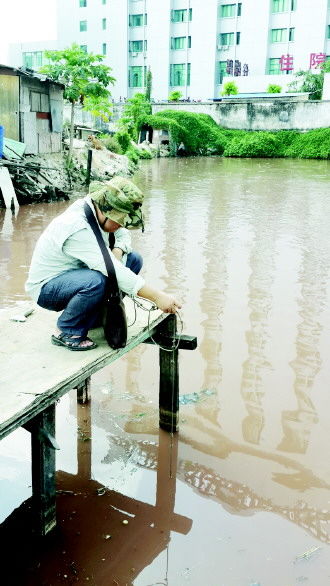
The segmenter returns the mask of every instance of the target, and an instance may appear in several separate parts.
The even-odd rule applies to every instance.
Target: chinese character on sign
[[[239,60],[235,60],[234,75],[235,76],[240,76],[241,74],[241,62]]]
[[[316,68],[320,65],[326,61],[326,55],[325,53],[321,53],[315,54],[317,53],[311,53],[310,56],[310,69],[315,68]]]
[[[226,74],[227,73],[229,75],[233,75],[233,60],[227,60]]]
[[[249,72],[249,68],[248,64],[244,64],[243,67],[243,76],[248,76]]]
[[[294,69],[293,64],[293,56],[288,54],[283,54],[280,59],[279,64],[280,62],[280,70],[283,71],[291,71]]]

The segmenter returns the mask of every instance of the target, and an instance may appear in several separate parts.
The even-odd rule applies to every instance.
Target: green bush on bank
[[[295,131],[286,130],[275,132],[265,132],[261,131],[247,132],[237,131],[240,133],[235,137],[235,131],[227,138],[228,142],[224,152],[224,156],[231,157],[273,157],[326,159],[330,159],[330,128],[318,129],[302,133]]]
[[[168,130],[170,137],[170,150],[172,154],[176,154],[177,147],[183,142],[187,155],[223,154],[226,142],[225,139],[220,132],[217,124],[211,117],[205,114],[197,114],[186,112],[171,110],[166,110],[153,115],[141,117],[138,124],[140,129],[145,125],[151,126],[156,129],[163,129]]]
[[[206,114],[198,114],[177,110],[165,110],[152,115],[139,117],[138,124],[139,130],[145,125],[158,129],[167,129],[170,137],[170,152],[174,156],[180,143],[184,144],[187,155],[223,155],[227,157],[261,157],[277,157],[330,159],[330,128],[313,130],[305,133],[291,130],[285,130],[273,132],[259,131],[230,130],[219,127],[212,117]]]

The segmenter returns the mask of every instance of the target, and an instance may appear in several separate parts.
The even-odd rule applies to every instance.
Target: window
[[[327,34],[329,40],[330,38],[330,25],[328,25],[328,36]]]
[[[191,48],[191,36],[185,37],[187,36],[182,36],[184,37],[172,37],[171,40],[171,49],[176,50]],[[187,42],[188,39],[188,44]]]
[[[291,0],[291,11],[296,11],[297,7],[297,0]]]
[[[84,21],[80,21],[80,32],[88,31],[87,30],[87,20],[82,20]]]
[[[279,74],[283,73],[280,69],[280,59],[278,58],[270,58],[268,61],[268,69],[267,73],[271,75],[274,74]]]
[[[129,26],[140,26],[147,25],[147,14],[130,14],[129,17]]]
[[[289,42],[293,42],[295,39],[294,40],[295,34],[295,28],[293,27],[289,29]]]
[[[79,0],[79,6],[82,7],[87,7],[87,0]]]
[[[236,32],[236,45],[239,45],[240,43],[240,38],[241,34],[240,32]]]
[[[87,45],[80,45],[80,49],[86,53],[87,53]]]
[[[190,86],[190,79],[191,63],[184,63],[182,64],[170,64],[170,86]]]
[[[102,45],[102,55],[106,55],[107,53],[107,45],[108,44],[104,43]]]
[[[237,8],[237,15],[238,17],[241,16],[242,10],[242,3],[238,3]]]
[[[285,28],[281,28],[279,29],[272,29],[271,32],[271,41],[272,43],[281,42],[287,42],[287,29]]]
[[[235,17],[235,12],[236,4],[225,4],[220,6],[220,17],[223,18]]]
[[[189,12],[187,9],[173,10],[171,12],[171,21],[174,22],[187,22],[187,20],[191,21],[192,19],[192,8],[189,8]]]
[[[145,66],[130,66],[129,69],[129,87],[138,88],[145,87],[145,82],[147,67]]]
[[[102,18],[102,30],[106,30],[107,26],[107,20],[106,18]]]
[[[272,0],[272,12],[275,13],[281,12],[285,12],[289,10],[289,1],[292,1],[290,0]]]
[[[102,0],[102,5],[105,5],[107,1],[108,0]]]
[[[43,62],[43,52],[39,51],[35,51],[37,52],[24,52],[23,55],[23,66],[27,68],[34,69],[36,69],[42,66]]]
[[[137,40],[135,41],[130,41],[129,44],[129,52],[142,52],[143,50],[146,51],[147,49],[147,40],[143,41],[144,40]]]
[[[219,35],[219,39],[220,45],[234,45],[234,32],[230,33],[223,33]]]
[[[219,62],[218,63],[218,76],[217,83],[221,85],[223,82],[223,78],[227,76],[227,61],[221,61]]]

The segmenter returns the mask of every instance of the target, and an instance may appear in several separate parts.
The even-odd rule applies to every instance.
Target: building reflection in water
[[[248,357],[243,363],[242,368],[241,393],[248,415],[242,420],[242,433],[244,440],[253,444],[259,444],[261,435],[265,422],[263,403],[263,399],[265,392],[263,376],[265,372],[271,368],[270,360],[266,355],[266,348],[269,337],[269,316],[273,305],[272,288],[274,280],[274,253],[278,227],[278,221],[275,213],[271,214],[269,208],[270,203],[267,199],[267,206],[260,205],[258,217],[251,213],[250,218],[250,225],[254,233],[249,262],[251,271],[248,283],[248,302],[250,327],[246,334]]]
[[[327,288],[329,269],[329,251],[321,246],[319,239],[319,216],[308,210],[308,202],[305,200],[306,213],[301,225],[302,259],[298,278],[300,286],[299,313],[301,320],[297,327],[296,348],[296,357],[290,364],[295,374],[294,388],[297,404],[297,409],[283,411],[282,416],[283,437],[278,447],[279,450],[304,454],[307,450],[312,428],[319,421],[312,399],[312,392],[316,377],[322,365],[319,349],[321,336],[323,328],[319,319],[327,303]]]

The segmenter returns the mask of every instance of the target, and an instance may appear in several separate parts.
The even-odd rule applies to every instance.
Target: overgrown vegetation
[[[171,154],[176,154],[178,146],[183,142],[187,156],[188,155],[222,154],[225,147],[225,142],[215,121],[209,116],[205,114],[199,114],[170,110],[166,110],[149,116],[141,117],[138,122],[139,128],[145,125],[150,126],[156,129],[163,129],[168,130],[170,137],[170,150]]]
[[[223,155],[227,157],[278,157],[307,158],[330,159],[330,128],[313,130],[305,133],[287,130],[274,132],[256,131],[228,130],[219,127],[211,117],[205,114],[197,114],[172,110],[166,110],[153,115],[143,116],[137,121],[139,130],[145,125],[158,129],[167,129],[170,136],[170,151],[172,155],[176,155],[178,146],[183,142],[187,155]]]

